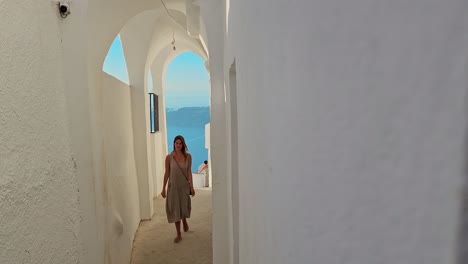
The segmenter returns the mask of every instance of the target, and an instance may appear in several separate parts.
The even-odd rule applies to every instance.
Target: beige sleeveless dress
[[[187,174],[187,170],[188,156],[184,162],[178,163],[175,159],[171,153],[170,158],[170,172],[169,176],[167,193],[166,204],[166,211],[168,222],[172,223],[180,221],[184,218],[190,218],[191,209],[190,188],[187,178],[186,178],[183,173]]]

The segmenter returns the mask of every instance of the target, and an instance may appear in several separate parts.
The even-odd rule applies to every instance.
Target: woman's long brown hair
[[[187,152],[187,148],[188,149],[184,139],[183,136],[179,135],[178,135],[174,138],[173,145],[173,152],[175,152],[175,142],[179,139],[181,142],[183,146],[181,151],[185,158],[186,156],[187,158],[186,150]]]

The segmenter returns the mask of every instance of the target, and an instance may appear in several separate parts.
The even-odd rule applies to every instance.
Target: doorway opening
[[[167,144],[169,154],[173,149],[173,140],[176,135],[182,135],[185,139],[188,148],[188,152],[192,155],[192,170],[194,177],[194,188],[209,187],[209,170],[202,170],[205,160],[209,165],[209,158],[208,154],[209,146],[207,143],[209,135],[210,111],[210,86],[208,73],[206,70],[204,60],[192,52],[185,52],[174,58],[169,64],[164,77],[164,88],[166,112]]]

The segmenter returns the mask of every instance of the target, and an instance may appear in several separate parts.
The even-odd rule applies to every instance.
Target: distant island
[[[210,107],[184,107],[178,109],[166,108],[166,118],[167,126],[181,126],[196,127],[203,126],[210,122]]]

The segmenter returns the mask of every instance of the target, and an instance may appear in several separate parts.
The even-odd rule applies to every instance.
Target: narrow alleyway
[[[141,222],[134,241],[131,264],[212,264],[212,222],[211,199],[211,189],[196,189],[196,195],[192,200],[192,215],[188,222],[190,229],[187,233],[182,234],[183,239],[179,244],[173,243],[173,240],[176,234],[174,224],[168,224],[165,213],[165,200],[159,197],[154,200],[154,208],[155,214],[151,221],[145,221]]]

